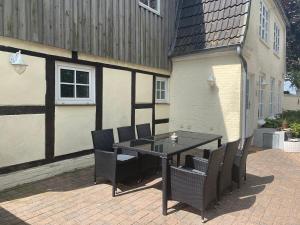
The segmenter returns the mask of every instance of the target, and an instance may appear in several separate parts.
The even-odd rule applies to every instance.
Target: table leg
[[[167,194],[168,190],[168,158],[162,158],[162,211],[163,215],[167,215],[167,210],[168,192]]]
[[[222,146],[222,144],[221,139],[218,139],[218,148]]]

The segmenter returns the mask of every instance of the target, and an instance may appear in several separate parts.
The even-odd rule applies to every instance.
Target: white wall
[[[0,141],[0,168],[13,165],[46,158],[45,157],[45,115],[13,115],[11,116],[0,116],[0,132],[1,136]]]
[[[118,141],[116,128],[123,126],[131,126],[131,73],[127,71],[123,71],[114,69],[110,69],[104,68],[103,71],[103,129],[114,128],[115,141]]]
[[[223,140],[235,140],[241,137],[241,86],[242,82],[241,75],[241,65],[238,57],[235,52],[232,53],[222,53],[203,55],[197,55],[175,58],[173,61],[173,72],[171,78],[170,118],[170,130],[186,130],[209,133],[219,134],[223,135]],[[216,86],[213,88],[208,85],[207,80],[210,75],[214,75],[216,79]]]

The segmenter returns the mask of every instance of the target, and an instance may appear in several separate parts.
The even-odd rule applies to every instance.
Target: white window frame
[[[151,7],[150,6],[150,0],[148,0],[148,5],[145,4],[139,0],[139,5],[154,13],[158,15],[160,15],[160,0],[157,0],[157,10]]]
[[[275,107],[275,78],[271,77],[270,80],[270,103],[269,107],[270,106],[269,110],[270,116],[274,116],[275,112],[274,105]]]
[[[263,84],[265,77],[264,75],[260,75],[259,78],[259,82],[258,99],[258,118],[260,119],[264,119],[264,88]]]
[[[84,105],[95,104],[95,68],[93,67],[76,64],[67,63],[63,62],[56,62],[55,77],[55,88],[56,104],[77,105]],[[75,88],[75,96],[69,98],[65,97],[61,97],[61,85],[62,83],[60,77],[60,70],[62,69],[75,70],[74,84]],[[89,74],[89,98],[77,98],[76,95],[76,73],[77,69],[79,71],[88,72]]]
[[[274,23],[274,36],[273,49],[276,54],[279,54],[280,48],[280,29],[278,25],[276,24],[278,23]]]
[[[155,97],[156,103],[168,103],[169,101],[169,80],[170,79],[166,78],[157,77],[155,83]],[[165,82],[165,98],[163,99],[158,99],[157,92],[158,91],[157,85],[157,81],[164,82]],[[160,92],[161,90],[161,89],[159,90]]]
[[[270,12],[266,5],[263,1],[260,1],[260,18],[259,31],[259,35],[262,41],[265,41],[263,42],[268,43],[269,35],[269,28],[270,16]]]

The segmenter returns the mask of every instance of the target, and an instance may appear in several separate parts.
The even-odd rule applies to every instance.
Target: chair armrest
[[[98,149],[96,149],[94,150],[95,158],[95,168],[97,175],[104,177],[110,180],[113,180],[116,174],[117,160],[117,155],[115,152],[111,152]]]
[[[192,168],[196,170],[200,171],[204,173],[207,173],[208,165],[208,160],[200,157],[196,157],[189,155],[186,156],[185,167],[187,167]]]

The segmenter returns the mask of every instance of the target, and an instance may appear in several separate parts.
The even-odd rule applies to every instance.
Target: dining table
[[[120,149],[136,152],[142,154],[147,154],[155,156],[160,157],[162,161],[162,214],[167,216],[168,191],[168,187],[169,185],[168,181],[170,162],[173,157],[177,155],[177,166],[179,166],[180,158],[181,153],[188,151],[213,142],[217,141],[217,147],[220,147],[222,143],[221,144],[222,136],[220,135],[212,134],[178,130],[178,131],[171,132],[152,136],[142,138],[114,144],[114,151],[116,152]]]

